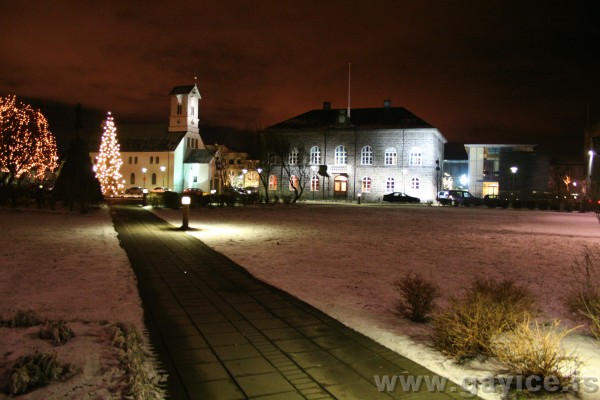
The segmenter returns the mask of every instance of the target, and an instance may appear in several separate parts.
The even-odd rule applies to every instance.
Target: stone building
[[[269,127],[263,133],[265,143],[283,138],[290,146],[290,163],[298,162],[297,154],[307,154],[308,160],[306,167],[310,169],[304,198],[330,198],[354,200],[360,196],[365,201],[380,201],[384,193],[401,192],[418,197],[423,201],[435,200],[441,177],[439,163],[443,158],[444,144],[446,140],[439,130],[404,108],[391,106],[391,101],[386,100],[381,108],[333,109],[329,102],[325,102],[322,109],[312,110]],[[283,196],[293,194],[293,189],[289,184],[290,178],[281,168],[269,175],[269,190]]]

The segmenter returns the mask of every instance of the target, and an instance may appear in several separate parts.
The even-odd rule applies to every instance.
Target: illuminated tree
[[[103,133],[100,147],[96,162],[96,176],[101,184],[103,196],[117,196],[124,186],[120,183],[122,176],[120,172],[122,161],[120,154],[120,147],[117,138],[117,132],[112,115],[109,111],[107,119],[103,124]]]
[[[53,172],[57,165],[57,152],[55,136],[49,131],[47,120],[39,110],[35,110],[29,105],[17,101],[16,96],[0,97],[0,171],[3,175],[2,183],[12,183],[14,179],[18,179],[27,174],[38,179],[42,179],[47,171]]]

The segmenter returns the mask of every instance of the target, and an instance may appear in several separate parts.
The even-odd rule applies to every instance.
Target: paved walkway
[[[374,375],[434,376],[430,371],[352,330],[307,304],[276,288],[255,279],[241,267],[196,239],[175,228],[139,206],[112,205],[111,211],[121,244],[127,253],[137,277],[151,341],[160,362],[169,375],[167,387],[170,398],[179,400],[196,399],[208,400],[217,399],[389,399],[394,398],[429,399],[462,399],[461,392],[457,385],[447,384],[444,391],[430,391],[424,383],[419,390],[403,390],[399,382],[394,391],[380,392],[375,383]]]

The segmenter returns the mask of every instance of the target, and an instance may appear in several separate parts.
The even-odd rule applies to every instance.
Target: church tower
[[[171,100],[170,120],[168,132],[187,132],[195,134],[199,134],[199,101],[201,98],[199,91],[195,83],[193,85],[177,86],[170,92]]]

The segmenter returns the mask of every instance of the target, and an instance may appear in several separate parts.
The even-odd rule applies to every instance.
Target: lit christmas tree
[[[109,111],[107,119],[103,124],[103,133],[100,147],[96,162],[96,176],[101,185],[103,196],[117,196],[123,187],[120,181],[122,176],[120,170],[122,163],[120,152],[120,148],[117,139],[117,132],[112,115]]]

